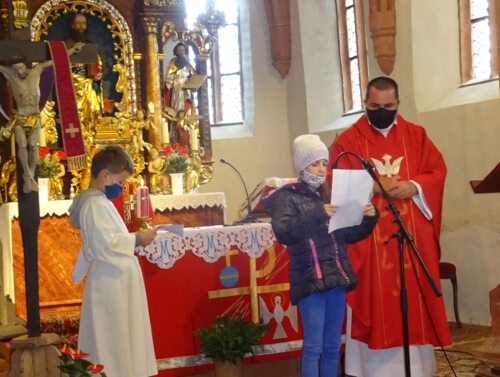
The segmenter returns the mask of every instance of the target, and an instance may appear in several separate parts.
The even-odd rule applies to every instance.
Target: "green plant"
[[[164,150],[164,157],[166,162],[165,167],[166,165],[165,173],[185,173],[189,165],[189,151],[177,143],[173,145],[167,145]]]
[[[247,353],[253,353],[252,347],[260,344],[260,339],[268,329],[268,324],[248,322],[241,313],[237,313],[234,317],[217,316],[209,327],[203,327],[195,332],[195,336],[201,340],[200,351],[208,357],[229,363],[235,364],[244,357]]]
[[[44,147],[39,149],[39,158],[37,161],[38,173],[38,177],[43,178],[53,178],[58,176],[61,172],[61,160],[66,158],[65,152],[59,151],[54,151],[51,153],[48,147]]]
[[[107,377],[103,371],[104,367],[102,364],[93,364],[89,361],[84,358],[89,354],[77,351],[72,348],[64,345],[59,356],[61,362],[58,368],[69,377],[90,377],[95,375],[99,375],[102,377]]]

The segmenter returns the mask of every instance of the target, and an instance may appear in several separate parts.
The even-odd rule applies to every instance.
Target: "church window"
[[[460,40],[461,66],[461,76],[462,82],[475,81],[483,81],[498,77],[498,61],[496,48],[492,48],[496,45],[496,27],[494,10],[495,0],[459,0]]]
[[[217,30],[217,47],[213,51],[207,63],[207,82],[209,97],[209,118],[212,126],[242,125],[244,116],[242,74],[240,36],[239,1],[215,0],[185,0],[186,18],[186,26],[191,29],[199,16],[212,6],[217,11],[223,12],[225,17],[225,24]]]
[[[339,48],[342,74],[342,78],[344,105],[344,111],[346,112],[362,110],[364,94],[367,82],[367,63],[362,0],[336,0],[338,27]]]

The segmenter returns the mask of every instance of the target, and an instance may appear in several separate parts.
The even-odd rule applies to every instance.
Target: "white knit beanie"
[[[297,137],[294,141],[292,146],[294,159],[295,168],[299,173],[303,170],[308,166],[316,161],[324,159],[328,160],[329,156],[328,150],[324,143],[320,140],[319,136],[311,134],[306,134]]]

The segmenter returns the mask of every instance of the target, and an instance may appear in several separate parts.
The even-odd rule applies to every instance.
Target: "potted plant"
[[[95,376],[106,377],[106,375],[103,371],[104,367],[102,364],[93,364],[84,358],[88,356],[88,354],[64,345],[59,355],[60,363],[58,367],[60,369],[64,376],[71,377],[90,377]]]
[[[215,318],[212,324],[208,327],[202,327],[194,335],[201,340],[200,351],[206,356],[214,359],[216,377],[228,376],[237,376],[241,375],[241,362],[245,355],[253,352],[253,347],[260,345],[260,340],[268,328],[268,324],[248,322],[241,313],[236,313],[235,317],[221,316]]]
[[[183,193],[183,187],[184,173],[186,172],[189,165],[189,151],[177,143],[173,145],[167,145],[164,150],[165,166],[165,172],[169,174],[171,179],[172,194],[179,195]]]

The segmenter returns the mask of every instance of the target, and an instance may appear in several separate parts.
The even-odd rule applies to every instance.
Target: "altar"
[[[223,227],[224,219],[225,197],[223,193],[176,195],[151,196],[155,216],[152,223],[181,223],[185,225],[183,237],[179,238],[169,233],[160,233],[153,244],[136,250],[143,273],[147,294],[156,355],[161,376],[171,376],[191,373],[210,368],[211,361],[199,355],[198,342],[193,333],[202,326],[208,326],[215,316],[241,313],[249,320],[265,320],[272,326],[263,339],[265,345],[255,357],[249,358],[245,362],[262,359],[288,357],[297,353],[301,346],[296,307],[289,305],[288,256],[284,247],[276,241],[269,222]],[[77,328],[79,308],[83,291],[83,284],[76,285],[69,277],[80,246],[79,232],[70,224],[67,212],[72,201],[49,201],[41,206],[41,220],[39,238],[40,307],[43,321],[67,315],[72,326]],[[0,241],[2,248],[2,281],[5,297],[14,303],[16,315],[25,316],[25,292],[23,255],[16,203],[8,203],[0,206]],[[6,306],[2,305],[3,316],[7,317]],[[56,326],[48,327],[54,331],[60,331]]]
[[[77,286],[70,280],[71,271],[79,251],[81,242],[79,232],[71,225],[68,215],[71,200],[53,200],[40,204],[39,255],[40,302],[41,312],[73,309],[78,311],[83,291],[83,283]],[[2,275],[1,279],[3,290],[2,305],[0,305],[0,323],[7,324],[14,320],[8,312],[8,302],[15,304],[16,314],[22,318],[26,316],[25,293],[25,284],[22,239],[18,218],[18,203],[11,202],[0,205],[0,242],[2,253]],[[152,195],[151,199],[155,213],[154,223],[176,223],[188,226],[198,226],[212,224],[223,224],[224,220],[225,197],[224,193],[198,193],[187,195]]]

